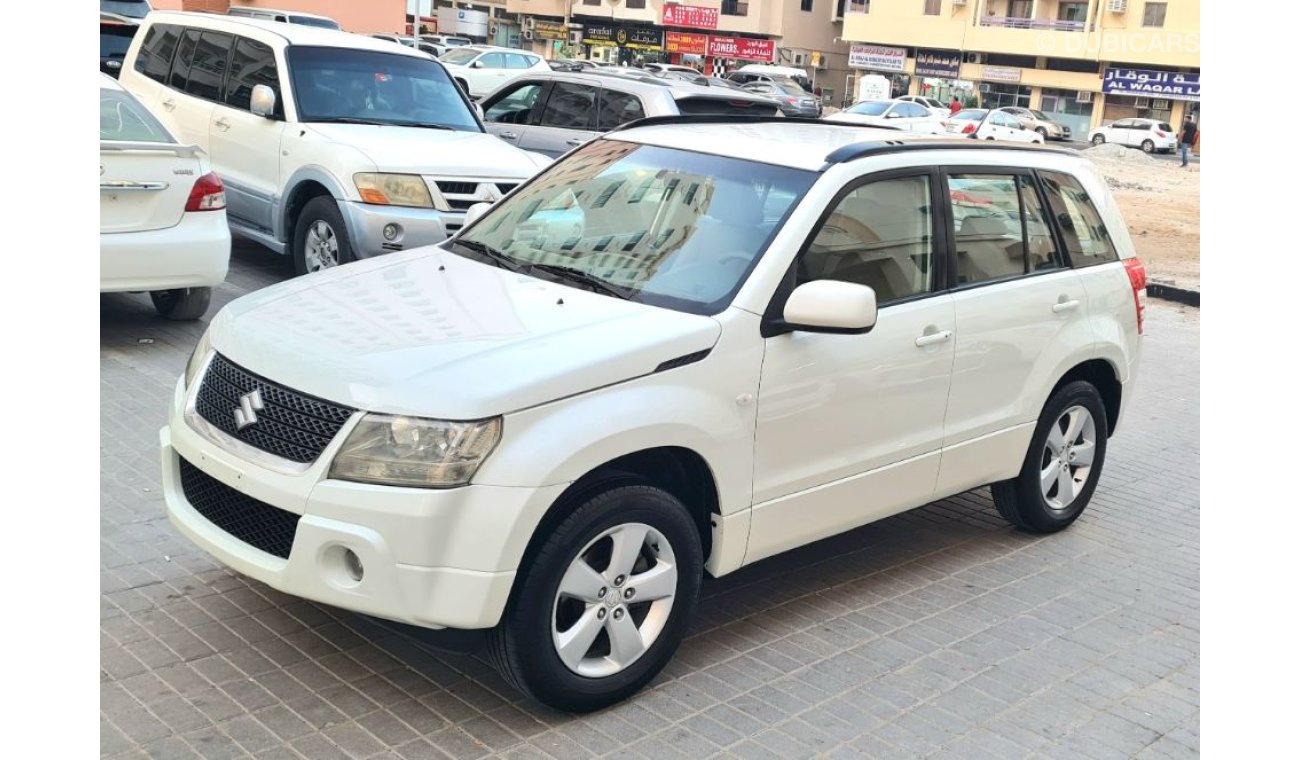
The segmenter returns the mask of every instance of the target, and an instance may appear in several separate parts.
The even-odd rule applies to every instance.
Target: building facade
[[[927,94],[946,99],[955,91],[989,107],[1016,105],[1040,110],[1069,125],[1080,138],[1090,129],[1118,119],[1134,117],[1155,118],[1177,126],[1188,113],[1200,117],[1200,0],[1149,2],[1142,0],[837,0],[845,4],[844,37],[851,41],[851,67],[863,74],[884,74],[892,77],[896,93]]]

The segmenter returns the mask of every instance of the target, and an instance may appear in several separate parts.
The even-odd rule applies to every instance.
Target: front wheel
[[[1146,139],[1141,144],[1141,148],[1143,152],[1149,154],[1155,151],[1155,145],[1152,140]]]
[[[355,260],[352,246],[344,220],[335,201],[331,197],[320,196],[310,200],[304,207],[296,222],[293,243],[293,258],[296,271],[300,275],[335,267]]]
[[[1107,446],[1108,430],[1106,412],[1099,393],[1090,382],[1075,381],[1058,390],[1049,400],[1043,409],[1020,473],[1016,478],[993,484],[992,493],[998,512],[1013,525],[1032,532],[1047,533],[1058,531],[1070,525],[1082,512],[1089,502],[1101,473]]]
[[[1034,129],[1040,137],[1046,139],[1047,133],[1046,129],[1040,126]]]
[[[701,586],[703,567],[701,543],[697,527],[684,505],[665,491],[645,484],[616,487],[588,499],[553,530],[521,574],[501,622],[490,634],[491,654],[495,665],[517,688],[554,709],[586,713],[619,702],[642,688],[666,665],[682,640]]]
[[[1098,134],[1093,136],[1091,140],[1092,145],[1097,146],[1104,144],[1106,141],[1105,135]]]
[[[159,315],[167,319],[177,321],[190,321],[198,319],[204,315],[209,308],[212,290],[210,287],[150,291],[150,296],[154,306]]]

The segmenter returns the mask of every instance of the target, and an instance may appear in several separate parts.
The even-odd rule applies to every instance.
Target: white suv
[[[231,229],[279,252],[290,252],[300,273],[442,240],[461,226],[466,208],[477,202],[497,199],[550,160],[509,145],[486,133],[472,106],[438,63],[422,53],[363,36],[307,26],[208,14],[153,12],[143,22],[125,58],[120,77],[122,85],[175,127],[181,140],[204,148],[225,185]]]
[[[1028,531],[1060,531],[1079,516],[1097,487],[1108,443],[1133,393],[1145,299],[1145,275],[1108,187],[1089,161],[1076,153],[776,118],[733,124],[722,117],[674,117],[615,130],[577,149],[479,216],[452,241],[250,293],[216,315],[178,383],[161,443],[167,512],[180,531],[224,563],[285,593],[429,628],[488,629],[493,656],[507,677],[536,698],[564,710],[591,710],[630,695],[656,675],[681,641],[706,573],[715,577],[786,550],[988,483],[1002,516]]]
[[[449,50],[438,58],[468,95],[474,98],[482,98],[505,84],[527,74],[551,71],[549,64],[539,56],[521,50],[480,45],[466,45]]]

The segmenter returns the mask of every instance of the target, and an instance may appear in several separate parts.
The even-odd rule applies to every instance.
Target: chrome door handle
[[[1080,305],[1080,300],[1074,300],[1062,301],[1052,306],[1052,311],[1058,314],[1070,311],[1076,308]]]
[[[224,131],[229,129],[230,125],[228,121],[223,118],[217,119],[214,123],[215,125]]]
[[[945,342],[951,339],[952,335],[952,331],[945,330],[938,332],[927,334],[917,338],[914,343],[918,347],[925,347]]]
[[[499,138],[507,140],[513,140],[518,139],[517,133],[509,132],[498,133]]]
[[[165,110],[170,111],[174,110],[175,106],[175,101],[169,98],[169,99],[162,101],[161,104]]]

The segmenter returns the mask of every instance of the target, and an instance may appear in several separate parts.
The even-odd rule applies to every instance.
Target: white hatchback
[[[182,144],[137,100],[109,76],[100,75],[100,194],[101,292],[149,292],[160,315],[176,320],[198,319],[208,308],[212,288],[225,280],[232,242],[226,218],[224,187],[200,149]]]
[[[1019,120],[1009,114],[999,110],[977,109],[965,109],[942,121],[944,128],[950,134],[986,140],[1000,140],[1013,142],[1045,144],[1044,136],[1032,130],[1023,128]]]
[[[1111,436],[1131,401],[1140,352],[1146,278],[1113,197],[1094,166],[1076,153],[778,118],[742,119],[696,115],[615,129],[575,150],[494,206],[474,209],[463,232],[444,243],[276,285],[239,299],[217,314],[177,384],[160,444],[167,512],[182,534],[229,566],[281,591],[359,612],[431,628],[485,629],[494,661],[509,680],[544,703],[575,712],[596,709],[635,693],[664,667],[686,633],[704,578],[989,483],[999,512],[1012,524],[1040,534],[1061,530],[1080,516],[1097,487]]]

